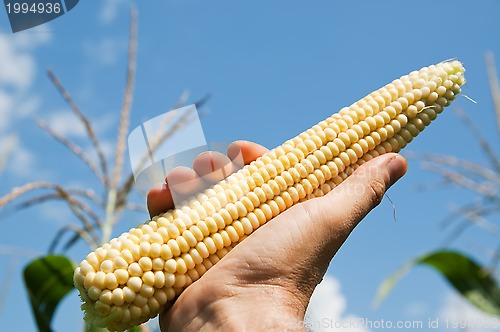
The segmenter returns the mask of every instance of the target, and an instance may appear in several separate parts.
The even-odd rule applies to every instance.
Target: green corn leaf
[[[441,251],[436,251],[413,260],[405,265],[384,281],[381,284],[375,299],[375,306],[378,306],[389,293],[397,282],[415,265],[425,265],[429,266],[441,274],[454,288],[460,294],[473,305],[482,311],[491,315],[500,316],[500,287],[498,283],[487,269],[483,267],[469,257],[459,252],[443,250]]]
[[[42,332],[51,332],[51,321],[56,308],[62,299],[74,288],[73,283],[73,277],[74,265],[66,256],[49,255],[31,261],[25,268],[23,274],[25,284],[38,328]]]

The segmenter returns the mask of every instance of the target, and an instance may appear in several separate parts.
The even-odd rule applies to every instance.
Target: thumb
[[[267,268],[263,278],[267,280],[274,278],[276,284],[285,283],[285,288],[292,289],[305,308],[314,289],[324,275],[332,258],[356,226],[375,206],[379,204],[386,190],[406,173],[407,167],[406,160],[401,156],[393,153],[377,157],[362,165],[350,176],[346,180],[325,196],[306,201],[291,208],[260,228],[244,242],[234,248],[235,253],[241,250],[240,255],[245,255],[250,252],[250,257],[245,257],[247,266],[252,266],[251,280],[255,280],[262,262],[268,260],[279,267],[270,272]]]
[[[407,170],[407,164],[406,159],[396,153],[389,153],[373,159],[359,167],[351,176],[325,196],[304,202],[303,207],[311,220],[308,226],[314,228],[314,237],[320,241],[331,242],[333,246],[330,259],[361,220],[374,208],[380,203],[387,189],[403,176]]]
[[[309,200],[292,207],[258,229],[247,239],[237,246],[218,264],[218,268],[210,271],[205,275],[221,273],[221,276],[211,277],[217,280],[225,280],[225,285],[232,282],[238,285],[245,284],[261,284],[280,285],[294,295],[305,308],[314,289],[326,271],[331,260],[350,233],[366,214],[380,202],[386,190],[401,177],[405,174],[407,168],[406,159],[396,154],[388,154],[376,158],[362,165],[340,185],[323,197]],[[239,277],[226,280],[228,273]]]
[[[260,228],[244,242],[236,247],[233,251],[259,252],[260,259],[269,256],[275,260],[279,252],[279,259],[283,264],[295,271],[292,279],[310,279],[313,289],[325,272],[331,259],[355,227],[375,206],[379,204],[386,190],[401,177],[405,174],[407,167],[406,160],[401,156],[393,153],[377,157],[362,165],[350,176],[346,180],[325,196],[308,200],[297,205],[284,212]],[[283,272],[276,270],[279,275]],[[261,245],[265,240],[265,246]]]

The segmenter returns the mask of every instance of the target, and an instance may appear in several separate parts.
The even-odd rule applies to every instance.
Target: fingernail
[[[390,183],[391,185],[395,183],[397,181],[406,173],[408,165],[406,159],[399,155],[396,155],[395,157],[391,159],[387,165],[387,169],[389,173],[390,177]]]

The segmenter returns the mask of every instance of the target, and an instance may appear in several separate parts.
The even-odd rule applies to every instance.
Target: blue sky
[[[473,137],[451,109],[460,107],[468,113],[489,139],[498,141],[484,62],[485,52],[491,51],[500,59],[499,22],[500,3],[496,1],[424,1],[412,2],[390,1],[318,1],[311,3],[296,1],[161,1],[104,0],[82,1],[69,13],[48,24],[12,35],[4,9],[0,9],[0,153],[17,136],[17,143],[5,170],[0,176],[0,196],[25,182],[48,180],[72,186],[96,186],[96,181],[77,159],[40,130],[32,118],[41,118],[88,149],[83,132],[46,76],[46,69],[53,69],[84,111],[96,125],[96,130],[105,143],[106,151],[112,150],[124,88],[130,5],[136,4],[139,16],[137,74],[130,128],[168,110],[187,89],[193,102],[210,92],[209,114],[201,118],[207,141],[252,140],[271,148],[277,145],[390,81],[420,67],[456,57],[465,64],[468,83],[463,92],[477,101],[477,105],[461,97],[408,149],[450,155],[487,163]],[[416,185],[437,181],[438,177],[421,169],[417,160],[411,160],[408,174],[388,193],[397,206],[398,222],[393,221],[391,204],[386,200],[357,228],[330,266],[332,300],[339,316],[353,315],[374,320],[424,320],[437,317],[458,302],[450,299],[451,290],[437,274],[426,268],[415,268],[399,285],[378,310],[371,309],[371,304],[379,283],[409,259],[441,246],[448,232],[441,229],[438,224],[450,211],[451,206],[470,202],[473,196],[459,189],[418,191]],[[0,212],[0,281],[12,280],[0,313],[0,322],[5,329],[35,331],[21,277],[21,269],[31,255],[43,254],[58,229],[71,219],[71,214],[62,203],[51,203],[17,213]],[[486,261],[496,238],[474,229],[453,243],[451,247],[472,252],[478,260]],[[58,331],[72,330],[81,317],[74,292],[57,314],[54,328]],[[125,216],[114,234],[144,220],[146,215],[132,214]],[[81,244],[68,253],[76,261],[81,260],[88,250]],[[5,256],[5,246],[26,248],[20,257]]]

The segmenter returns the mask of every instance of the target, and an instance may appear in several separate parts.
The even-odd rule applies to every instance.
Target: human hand
[[[314,289],[326,272],[330,261],[355,227],[381,201],[386,190],[406,173],[407,167],[406,160],[398,154],[390,153],[376,158],[362,165],[345,181],[325,196],[297,204],[259,228],[231,251],[179,296],[175,303],[160,315],[160,327],[162,331],[185,331],[300,330],[304,330],[302,323],[307,306]],[[152,216],[174,207],[168,188],[152,189],[148,195],[148,206]],[[221,155],[202,155],[194,163],[194,170],[182,169],[177,170],[175,176],[169,175],[169,180],[177,177],[183,180],[196,178],[196,170],[202,170],[224,159]],[[266,152],[265,148],[255,143],[240,141],[232,144],[228,153],[231,159],[231,151],[241,151],[245,165]],[[197,190],[195,184],[186,191]]]

